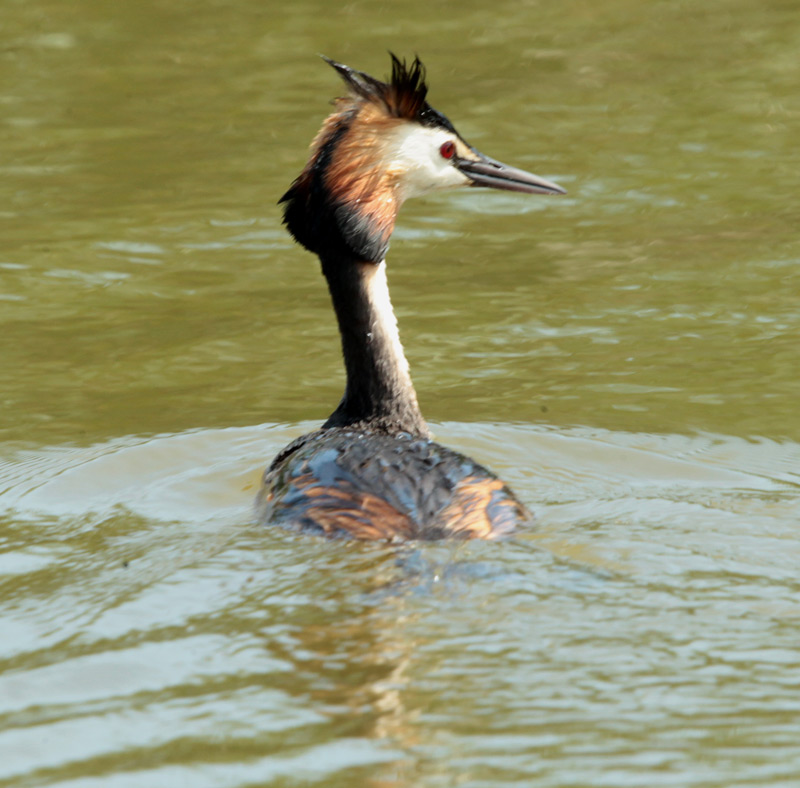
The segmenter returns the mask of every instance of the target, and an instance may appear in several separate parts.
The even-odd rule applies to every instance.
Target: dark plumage
[[[348,534],[359,538],[386,539],[494,538],[507,534],[531,515],[505,485],[485,468],[463,455],[425,438],[415,438],[407,434],[393,435],[347,429],[328,429],[305,435],[281,453],[268,472],[269,484],[263,487],[259,497],[261,517],[269,522],[297,527],[329,535]]]

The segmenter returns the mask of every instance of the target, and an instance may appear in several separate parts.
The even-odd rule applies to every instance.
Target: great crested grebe
[[[424,68],[417,57],[410,66],[392,54],[392,76],[388,84],[325,57],[349,87],[349,96],[335,100],[335,108],[312,142],[309,162],[280,201],[285,204],[284,223],[297,242],[319,256],[338,321],[346,372],[346,388],[340,404],[321,428],[294,441],[277,455],[265,475],[258,499],[259,520],[334,535],[347,535],[362,539],[498,538],[531,519],[530,513],[501,480],[470,458],[433,442],[420,411],[389,298],[384,260],[399,208],[407,198],[459,186],[481,186],[527,193],[565,193],[561,186],[490,159],[466,143],[446,117],[428,105]]]

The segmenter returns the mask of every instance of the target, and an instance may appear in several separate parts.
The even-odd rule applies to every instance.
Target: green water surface
[[[361,786],[403,788],[542,786],[786,787],[800,784],[800,383],[800,242],[798,238],[800,7],[794,1],[593,2],[290,3],[212,0],[111,3],[5,0],[0,24],[0,786],[137,787]],[[404,206],[388,258],[390,285],[420,403],[440,439],[499,470],[538,515],[538,528],[507,543],[389,547],[314,539],[252,526],[251,507],[260,473],[280,446],[326,417],[341,396],[343,377],[334,320],[317,262],[284,233],[277,201],[305,161],[308,145],[341,85],[318,52],[380,76],[389,70],[387,49],[426,61],[432,101],[480,151],[565,185],[561,199],[472,190],[434,195]]]

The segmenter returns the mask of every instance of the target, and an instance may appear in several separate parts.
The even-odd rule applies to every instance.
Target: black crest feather
[[[338,72],[355,96],[381,105],[391,117],[419,122],[424,125],[440,127],[455,131],[447,118],[432,108],[426,101],[428,90],[425,67],[417,55],[410,64],[390,52],[392,71],[389,82],[383,82],[367,74],[323,56],[324,60]]]

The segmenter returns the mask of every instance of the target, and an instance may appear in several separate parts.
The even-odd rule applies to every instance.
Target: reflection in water
[[[752,757],[746,773],[763,782],[788,770],[794,756],[775,726],[788,721],[785,691],[797,669],[793,621],[800,615],[799,552],[793,537],[800,506],[797,475],[800,445],[709,436],[696,438],[452,424],[438,426],[441,439],[507,471],[540,518],[536,529],[499,545],[465,543],[395,547],[318,539],[247,524],[263,459],[305,427],[207,431],[21,455],[6,462],[4,584],[0,666],[0,720],[11,756],[3,760],[3,778],[39,784],[165,785],[190,778],[197,785],[237,785],[298,777],[325,785],[343,774],[372,786],[413,786],[457,779],[497,785],[522,778],[556,784],[567,760],[578,784],[589,784],[602,763],[638,777],[653,767],[693,775],[701,758],[719,770],[730,749],[758,739],[761,748],[783,748],[784,762]]]

